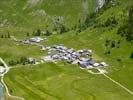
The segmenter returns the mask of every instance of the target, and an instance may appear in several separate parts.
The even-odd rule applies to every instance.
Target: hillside
[[[81,15],[84,9],[84,1],[82,0],[45,0],[21,0],[23,1],[17,0],[1,0],[0,6],[1,12],[0,10],[1,16],[0,20],[1,24],[3,21],[5,24],[5,26],[11,27],[16,26],[14,27],[29,28],[33,29],[36,28],[45,28],[45,26],[51,24],[55,16],[58,17],[62,17],[62,19],[64,22],[66,24],[70,26],[71,26],[77,22],[79,17],[81,17]],[[95,0],[88,0],[87,3],[87,5],[90,5],[87,8],[87,13],[92,13],[95,8],[95,4],[96,4]]]
[[[51,46],[55,44],[64,44],[65,46],[75,48],[76,50],[83,49],[89,49],[93,50],[94,54],[93,58],[94,58],[98,61],[103,61],[107,62],[110,66],[108,68],[104,68],[109,72],[107,74],[109,77],[128,89],[132,92],[133,90],[133,66],[133,59],[132,55],[133,49],[133,42],[128,40],[127,30],[126,26],[130,17],[129,11],[132,12],[132,8],[130,8],[130,3],[126,0],[105,0],[104,6],[101,2],[102,0],[97,1],[93,0],[28,0],[1,0],[0,7],[0,22],[3,23],[3,20],[7,20],[5,25],[0,28],[0,35],[9,33],[19,39],[23,39],[28,38],[25,33],[29,32],[30,36],[28,37],[35,37],[32,35],[34,30],[40,29],[42,34],[41,33],[40,37],[47,38],[47,41],[42,42],[41,44]],[[9,88],[10,93],[17,96],[23,97],[27,100],[45,100],[86,100],[133,100],[133,94],[127,91],[117,84],[108,79],[103,75],[94,75],[89,73],[85,70],[79,69],[78,65],[73,65],[63,62],[59,62],[57,63],[46,63],[38,65],[16,65],[6,74],[4,79],[6,83]],[[10,39],[6,38],[0,38],[0,56],[8,63],[11,59],[17,60],[23,56],[34,57],[38,58],[43,55],[46,55],[46,52],[40,51],[37,45],[18,45]],[[53,30],[54,25],[53,23],[57,17],[57,18],[61,24],[61,29]],[[45,31],[49,31],[52,33],[49,35],[44,35]],[[68,30],[61,33],[62,27]],[[130,26],[131,28],[132,24],[131,22]],[[99,4],[99,9],[97,8]]]

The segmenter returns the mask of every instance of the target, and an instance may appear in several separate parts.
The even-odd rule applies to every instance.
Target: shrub
[[[47,29],[45,35],[48,36],[52,35],[52,33],[48,30]]]
[[[114,48],[116,44],[115,45],[115,41],[112,41],[111,44],[111,48]]]
[[[20,59],[20,63],[24,65],[27,63],[28,59],[25,57],[21,57]]]
[[[7,63],[11,66],[17,65],[17,62],[13,60],[11,60]]]
[[[118,23],[115,17],[110,17],[112,18],[109,18],[105,21],[104,26],[106,27],[110,27],[108,26],[112,27],[116,26]]]
[[[104,53],[107,55],[110,55],[111,53],[111,51],[109,49],[108,51]]]
[[[133,58],[133,52],[132,50],[130,57],[132,60]]]
[[[32,35],[36,36],[40,36],[41,35],[41,31],[42,30],[38,29],[32,33],[34,34]]]
[[[60,34],[67,32],[69,30],[64,26],[66,25],[62,25],[60,28]]]
[[[119,58],[116,60],[119,62],[123,61]]]

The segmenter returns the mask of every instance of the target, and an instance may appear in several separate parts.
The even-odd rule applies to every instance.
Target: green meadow
[[[92,75],[87,72],[83,70],[79,69],[79,66],[70,65],[63,63],[54,64],[52,63],[46,63],[41,65],[33,66],[18,66],[21,68],[15,68],[10,71],[6,76],[5,79],[10,88],[9,89],[11,93],[18,96],[23,97],[27,100],[31,100],[29,99],[36,100],[67,100],[71,99],[76,100],[111,100],[115,99],[120,100],[132,100],[132,95],[128,93],[120,87],[113,83],[102,75]]]
[[[22,97],[28,100],[133,100],[133,95],[129,93],[119,86],[108,79],[102,75],[93,75],[89,73],[85,70],[80,69],[79,66],[75,65],[68,64],[64,62],[59,62],[57,63],[47,63],[36,65],[20,65],[12,66],[13,68],[5,75],[4,80],[9,88],[9,92],[13,95]],[[94,53],[93,58],[99,61],[107,62],[110,66],[106,70],[108,71],[107,75],[127,88],[133,92],[133,59],[130,58],[131,53],[133,50],[133,44],[126,41],[125,37],[121,37],[120,35],[116,34],[118,29],[128,17],[128,11],[127,13],[128,5],[128,0],[117,0],[117,5],[102,11],[96,17],[91,19],[88,28],[77,34],[75,30],[70,31],[62,34],[54,34],[48,37],[43,35],[41,37],[49,39],[39,44],[48,45],[63,44],[67,47],[71,47],[75,49],[91,49]],[[19,39],[27,39],[26,34],[28,31],[31,35],[34,30],[38,29],[44,30],[47,25],[51,26],[51,20],[52,16],[64,16],[66,26],[71,27],[77,23],[79,18],[82,13],[82,0],[42,0],[43,2],[33,6],[28,5],[28,8],[23,11],[23,7],[27,4],[27,0],[0,0],[0,9],[2,9],[3,13],[0,17],[0,20],[8,19],[11,24],[7,27],[0,27],[0,35],[9,33]],[[4,38],[0,38],[0,55],[7,63],[12,59],[17,59],[23,56],[30,57],[39,58],[47,54],[45,51],[40,51],[39,47],[34,45],[30,45],[18,44],[10,39]],[[111,17],[115,17],[118,23],[116,27],[94,27],[100,24],[104,24],[106,20]],[[107,39],[116,41],[116,42],[120,41],[120,45],[116,44],[115,48],[106,47],[105,42]],[[88,13],[92,13],[96,5],[96,0],[88,0]],[[43,9],[47,13],[46,17],[37,15],[35,16],[30,15],[31,12],[35,12],[39,9]],[[111,53],[109,55],[105,54],[109,49]],[[16,16],[12,15],[15,12]],[[46,21],[47,18],[49,19]]]

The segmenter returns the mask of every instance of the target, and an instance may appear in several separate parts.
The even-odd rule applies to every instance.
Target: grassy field
[[[5,79],[7,84],[10,85],[9,89],[12,94],[20,96],[26,98],[26,100],[31,100],[29,99],[36,100],[70,100],[68,99],[75,100],[111,100],[115,99],[120,100],[132,100],[132,95],[131,95],[118,86],[113,83],[112,82],[101,75],[97,76],[98,75],[92,75],[80,69],[79,68],[78,66],[70,65],[63,63],[58,63],[58,65],[51,63],[46,63],[41,65],[35,66],[28,66],[22,67],[24,66],[18,66],[21,68],[15,68],[10,71],[6,76]]]
[[[4,79],[9,88],[11,94],[23,97],[27,100],[88,100],[132,100],[133,96],[112,82],[102,75],[92,75],[85,70],[81,70],[78,66],[74,65],[70,65],[62,62],[56,64],[52,63],[46,63],[39,65],[34,66],[28,65],[24,66],[20,65],[17,65],[18,68],[14,68],[10,70],[7,74]],[[94,58],[98,60],[107,62],[111,66],[107,70],[110,77],[120,83],[127,88],[133,91],[133,80],[132,82],[133,76],[133,59],[130,58],[130,55],[133,50],[133,46],[132,43],[126,41],[126,39],[116,34],[118,29],[123,22],[123,20],[126,20],[128,14],[127,11],[128,4],[127,0],[119,0],[117,5],[106,10],[99,14],[93,22],[90,22],[91,26],[77,35],[75,31],[71,31],[67,33],[62,34],[58,34],[47,37],[48,40],[41,44],[48,45],[59,44],[63,44],[68,47],[71,47],[75,49],[92,49],[94,52]],[[77,5],[74,5],[77,3],[72,3],[72,0],[65,0],[66,3],[62,6],[57,5],[57,1],[55,0],[54,2],[51,0],[47,1],[44,3],[39,4],[33,8],[32,7],[23,12],[21,12],[27,0],[17,0],[13,1],[22,9],[17,9],[14,11],[18,13],[17,17],[9,17],[16,7],[15,5],[11,10],[3,5],[8,2],[11,7],[13,0],[9,1],[10,0],[2,0],[0,8],[5,10],[8,15],[4,14],[0,18],[2,19],[8,17],[11,22],[17,21],[17,24],[8,27],[0,28],[0,33],[6,33],[10,31],[12,36],[13,35],[19,38],[25,38],[25,34],[27,31],[31,33],[34,29],[39,28],[43,29],[46,24],[38,22],[36,25],[33,19],[37,20],[38,17],[29,16],[27,13],[31,12],[37,9],[43,9],[51,16],[55,15],[60,16],[66,16],[67,20],[66,20],[68,25],[73,26],[79,17],[81,10],[81,6],[76,7],[81,4],[82,0],[78,0]],[[22,56],[35,57],[39,57],[45,55],[46,53],[39,50],[40,48],[36,46],[18,45],[9,39],[0,39],[0,55],[7,63],[11,59],[16,59]],[[114,15],[118,22],[117,26],[112,28],[102,27],[94,27],[95,24],[100,23],[105,23],[106,19],[112,17]],[[108,39],[117,41],[120,40],[119,48],[116,47],[111,49],[111,55],[105,55],[105,52],[109,49],[105,45],[105,41]],[[88,4],[93,4],[95,0],[89,0]],[[88,8],[92,11],[93,5]],[[25,18],[18,17],[22,15]],[[118,61],[119,58],[122,61]],[[63,12],[66,11],[66,13]]]

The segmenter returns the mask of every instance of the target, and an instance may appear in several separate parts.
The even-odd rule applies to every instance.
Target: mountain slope
[[[54,16],[56,16],[63,17],[63,18],[66,23],[66,24],[71,26],[76,23],[78,19],[81,15],[83,10],[83,6],[84,0],[48,0],[1,0],[0,7],[1,12],[0,22],[6,20],[7,25],[5,26],[12,26],[12,25],[16,27],[25,27],[34,28],[41,27],[41,28],[46,26],[46,24],[50,24]],[[95,8],[94,4],[95,5],[96,4],[95,0],[88,0],[87,4],[88,6],[87,8],[89,13],[93,11]]]
[[[12,94],[19,96],[24,97],[28,100],[30,99],[34,100],[38,99],[57,100],[102,100],[132,100],[133,98],[132,94],[129,93],[119,86],[106,78],[102,75],[92,75],[86,71],[82,70],[77,66],[67,64],[63,62],[57,64],[51,63],[47,63],[40,65],[36,65],[35,67],[31,66],[24,66],[18,65],[19,68],[15,68],[10,71],[5,77],[6,83],[11,91]],[[93,16],[89,17],[88,23],[85,23],[85,28],[83,28],[81,32],[77,33],[77,28],[62,34],[54,34],[48,37],[48,41],[44,42],[43,45],[63,44],[68,47],[71,47],[77,49],[92,49],[94,52],[94,58],[99,61],[104,61],[108,63],[110,67],[106,69],[109,73],[107,75],[127,88],[133,92],[133,73],[132,75],[133,69],[133,59],[130,58],[131,52],[133,51],[133,47],[132,43],[127,41],[125,37],[117,34],[118,29],[126,22],[128,18],[128,14],[129,2],[126,0],[106,0],[104,7],[97,11]],[[34,28],[42,28],[46,25],[42,25],[43,21],[34,26],[35,23],[33,19],[42,18],[35,16],[29,17],[28,13],[33,11],[34,12],[39,9],[45,10],[45,13],[42,11],[40,12],[48,14],[50,16],[57,14],[57,16],[70,16],[67,20],[66,24],[71,26],[79,24],[77,20],[84,17],[79,15],[81,14],[86,13],[85,9],[89,9],[96,8],[95,5],[90,8],[82,7],[81,0],[79,4],[79,8],[72,3],[72,0],[66,0],[66,6],[61,7],[60,5],[65,5],[63,2],[59,3],[59,0],[52,2],[52,0],[47,1],[37,0],[38,2],[31,6],[31,1],[21,14],[27,16],[29,24],[24,22],[24,24],[18,23],[20,26],[24,27],[24,25],[31,28],[31,33]],[[6,39],[7,40],[0,40],[1,45],[1,49],[0,53],[3,58],[7,61],[13,58],[21,57],[23,55],[28,55],[36,57],[41,56],[43,52],[36,51],[37,47],[29,47],[21,45],[19,46],[14,45],[11,47],[12,43],[11,41]],[[14,32],[17,30],[14,25],[14,31],[13,36],[14,35],[18,38],[27,38],[24,33],[30,30],[29,29],[23,28],[23,30],[19,30],[22,32]],[[26,0],[19,4],[23,4],[20,11],[27,5],[27,1]],[[95,1],[91,0],[87,3]],[[46,24],[50,25],[50,21]],[[2,29],[7,31],[5,27]],[[56,2],[59,6],[56,7]],[[69,9],[68,5],[71,5]],[[113,1],[109,3],[108,1]],[[12,54],[11,50],[13,52],[13,56]],[[18,51],[18,53],[15,52]]]

